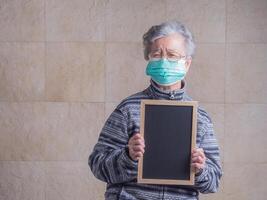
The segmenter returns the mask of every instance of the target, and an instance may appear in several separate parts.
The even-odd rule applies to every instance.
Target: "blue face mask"
[[[149,62],[146,69],[146,74],[150,76],[151,76],[152,80],[161,85],[165,85],[165,86],[174,84],[175,83],[184,79],[185,75],[186,75],[185,60],[174,61],[170,61],[166,59],[161,59],[159,60],[153,60],[149,61]]]

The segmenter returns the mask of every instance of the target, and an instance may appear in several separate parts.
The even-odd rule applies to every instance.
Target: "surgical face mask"
[[[151,76],[152,80],[161,85],[167,86],[170,85],[177,83],[179,81],[183,80],[186,74],[186,70],[185,66],[186,60],[182,59],[181,59],[177,61],[170,61],[166,59],[153,60],[153,59],[149,61],[149,62],[146,69],[146,74],[150,76]]]

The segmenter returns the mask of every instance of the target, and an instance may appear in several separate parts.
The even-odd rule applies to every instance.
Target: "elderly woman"
[[[153,26],[143,35],[144,57],[148,62],[146,70],[146,74],[151,77],[150,86],[146,89],[123,100],[116,108],[107,120],[92,153],[89,158],[89,165],[94,175],[99,179],[107,183],[105,198],[109,200],[117,199],[124,200],[161,199],[198,199],[199,192],[204,193],[209,193],[216,192],[219,185],[219,180],[222,174],[219,156],[219,148],[215,136],[211,120],[207,113],[202,108],[198,108],[197,119],[197,148],[192,151],[191,164],[196,170],[195,185],[191,186],[173,185],[149,185],[137,183],[137,172],[138,160],[143,154],[145,150],[145,142],[139,133],[140,127],[140,103],[142,99],[163,99],[177,101],[189,101],[193,100],[186,94],[186,83],[184,79],[190,67],[195,46],[192,35],[184,25],[176,21],[172,21]]]

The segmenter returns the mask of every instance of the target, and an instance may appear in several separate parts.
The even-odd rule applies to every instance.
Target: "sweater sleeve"
[[[110,183],[121,183],[131,181],[137,177],[137,162],[132,160],[128,155],[127,146],[129,138],[127,131],[127,122],[126,118],[123,114],[119,109],[115,109],[106,122],[100,134],[98,141],[89,157],[88,163],[95,177],[105,182]]]
[[[201,131],[201,135],[199,143],[199,148],[203,148],[204,152],[206,156],[206,164],[203,170],[202,170],[197,174],[196,175],[195,181],[195,185],[201,193],[213,193],[217,191],[219,186],[219,182],[222,175],[222,170],[220,162],[219,151],[219,149],[217,141],[215,137],[214,132],[213,125],[209,117],[207,117],[205,121],[202,125],[199,131]]]

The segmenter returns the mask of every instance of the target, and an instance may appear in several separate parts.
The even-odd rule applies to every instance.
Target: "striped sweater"
[[[159,185],[137,184],[137,170],[138,162],[130,159],[127,149],[127,145],[130,137],[135,133],[140,132],[140,103],[142,99],[163,99],[179,101],[191,101],[192,99],[185,93],[185,83],[183,80],[181,89],[174,91],[164,91],[157,87],[157,86],[152,80],[150,86],[146,89],[123,100],[112,113],[107,120],[100,134],[98,141],[89,157],[88,163],[95,177],[107,183],[105,195],[105,199],[110,200],[127,200],[166,199],[170,200],[187,199],[198,199],[199,192],[204,193],[211,193],[217,191],[222,173],[220,162],[218,145],[214,134],[213,125],[209,116],[203,109],[198,107],[197,118],[197,133],[196,144],[198,148],[203,148],[207,158],[205,168],[195,175],[195,185],[191,186]]]

